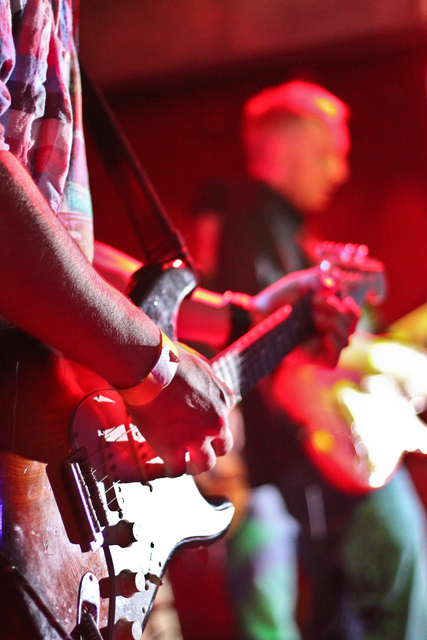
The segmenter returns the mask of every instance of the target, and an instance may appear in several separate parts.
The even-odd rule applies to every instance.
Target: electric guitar
[[[327,479],[340,490],[348,493],[363,494],[384,486],[392,479],[407,453],[427,453],[426,407],[427,403],[427,354],[425,349],[413,343],[399,340],[391,335],[377,336],[356,331],[347,348],[342,351],[339,363],[333,371],[309,365],[293,368],[279,367],[272,386],[275,401],[297,424],[298,437],[307,455]]]
[[[61,638],[77,640],[123,640],[140,638],[169,558],[180,546],[208,544],[226,532],[235,510],[226,498],[216,502],[204,500],[190,475],[174,479],[165,477],[162,462],[131,422],[119,394],[101,378],[56,351],[17,331],[12,330],[0,340],[0,411],[2,426],[0,433],[0,565],[8,593],[19,604],[18,615],[12,609],[0,633],[3,640],[20,637],[54,640]],[[144,286],[135,288],[140,304],[167,333],[173,334],[175,312],[183,296],[194,287],[193,274],[181,264],[145,268]]]
[[[352,336],[349,346],[342,351],[338,365],[332,370],[308,364],[288,367],[283,357],[302,336],[310,334],[308,300],[304,299],[295,305],[288,317],[284,308],[277,313],[277,329],[273,316],[217,358],[213,368],[219,367],[219,373],[238,394],[243,395],[274,366],[275,374],[268,391],[277,407],[281,407],[292,419],[296,437],[307,455],[323,476],[340,490],[347,493],[364,494],[383,486],[392,480],[406,453],[427,453],[427,353],[424,348],[406,339],[400,341],[394,334],[378,336],[358,331]],[[318,247],[321,269],[341,281],[341,291],[357,298],[360,304],[366,295],[374,303],[379,303],[386,293],[383,266],[367,256],[366,248],[326,243]],[[204,493],[212,490],[216,481],[204,482]],[[265,333],[266,324],[271,322],[272,330]]]
[[[23,605],[23,617],[19,621],[30,638],[89,640],[123,640],[140,638],[169,558],[180,546],[206,544],[224,534],[233,516],[233,507],[226,501],[215,503],[204,500],[190,476],[173,479],[164,477],[162,462],[131,422],[119,394],[98,376],[29,337],[12,331],[5,342],[0,342],[1,373],[0,402],[2,421],[0,464],[1,539],[0,562],[10,580],[10,588]],[[309,295],[292,307],[283,307],[211,361],[216,372],[234,389],[239,399],[313,331]],[[145,268],[144,284],[134,287],[133,298],[168,335],[174,334],[174,318],[181,300],[194,286],[193,276],[182,264]],[[347,294],[365,298],[367,294],[381,296],[384,288],[383,266],[368,259],[359,248],[348,245],[327,249],[321,268],[326,280],[333,278]],[[16,618],[2,630],[4,640],[17,637]],[[341,266],[333,266],[331,257],[339,252]]]

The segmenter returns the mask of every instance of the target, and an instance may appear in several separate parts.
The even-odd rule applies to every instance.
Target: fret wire
[[[240,340],[235,351],[228,352],[215,363],[215,370],[225,382],[229,384],[238,395],[242,396],[249,390],[267,373],[273,370],[289,352],[313,332],[313,325],[311,317],[311,294],[307,294],[293,306],[292,312],[274,326],[268,329],[268,322],[266,331],[258,337],[254,336],[253,342],[245,346],[241,345],[244,338]]]

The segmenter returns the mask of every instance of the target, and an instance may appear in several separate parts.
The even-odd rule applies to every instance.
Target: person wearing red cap
[[[403,468],[388,485],[363,497],[347,494],[331,485],[307,458],[299,439],[299,422],[273,400],[274,377],[243,400],[246,468],[252,488],[247,513],[228,543],[228,568],[241,636],[245,640],[298,640],[302,632],[296,620],[298,555],[310,578],[313,593],[310,617],[303,622],[304,637],[310,640],[419,640],[427,638],[427,575],[425,515],[407,472]],[[196,256],[201,265],[205,264],[205,281],[214,290],[244,291],[253,295],[282,276],[310,265],[312,243],[304,224],[309,216],[323,214],[335,192],[349,177],[348,155],[350,148],[347,105],[321,86],[303,81],[294,81],[261,91],[244,105],[242,129],[248,177],[238,182],[210,185],[196,203],[199,247],[209,228],[210,254]],[[292,377],[292,364],[284,362]],[[286,388],[280,391],[286,402]]]

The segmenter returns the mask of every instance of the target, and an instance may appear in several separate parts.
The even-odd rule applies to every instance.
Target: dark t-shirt
[[[201,284],[219,292],[230,290],[255,294],[287,273],[308,267],[308,263],[296,240],[302,224],[302,217],[290,203],[259,182],[248,180],[229,184],[217,184],[209,187],[196,204],[198,212],[214,211],[221,216],[221,232],[218,253],[218,263],[215,275],[210,281]],[[251,482],[254,486],[268,482],[277,482],[282,475],[284,468],[290,469],[303,455],[298,441],[299,435],[298,427],[281,409],[280,413],[269,403],[265,393],[266,384],[264,380],[262,394],[258,388],[250,392],[242,402],[245,424],[246,443],[245,452]]]
[[[288,202],[263,184],[256,181],[244,180],[232,184],[216,183],[206,188],[196,203],[196,212],[214,211],[220,215],[222,220],[222,231],[220,240],[217,270],[211,284],[213,289],[221,293],[227,289],[244,292],[253,295],[286,274],[307,267],[308,263],[296,240],[303,221],[301,214]]]
[[[285,274],[310,266],[298,242],[303,219],[300,213],[287,201],[261,183],[249,179],[231,184],[217,184],[210,188],[202,195],[197,204],[197,212],[215,211],[221,218],[221,232],[218,253],[218,266],[213,278],[202,284],[221,293],[227,290],[246,292],[253,295]],[[273,483],[279,487],[289,511],[299,522],[307,535],[303,535],[301,544],[307,547],[305,554],[310,557],[311,519],[306,498],[309,487],[317,486],[322,496],[322,506],[328,525],[330,549],[339,549],[337,541],[354,507],[360,501],[360,497],[342,493],[323,478],[305,454],[301,443],[305,432],[284,411],[269,400],[269,379],[264,379],[241,402],[245,423],[245,457],[251,486]]]

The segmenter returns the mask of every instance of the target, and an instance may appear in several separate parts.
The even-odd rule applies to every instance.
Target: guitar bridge
[[[82,448],[77,451],[58,467],[48,465],[47,471],[61,514],[70,541],[80,545],[82,551],[95,550],[102,546],[104,540],[102,530],[108,523],[107,515],[96,480],[85,450]]]

